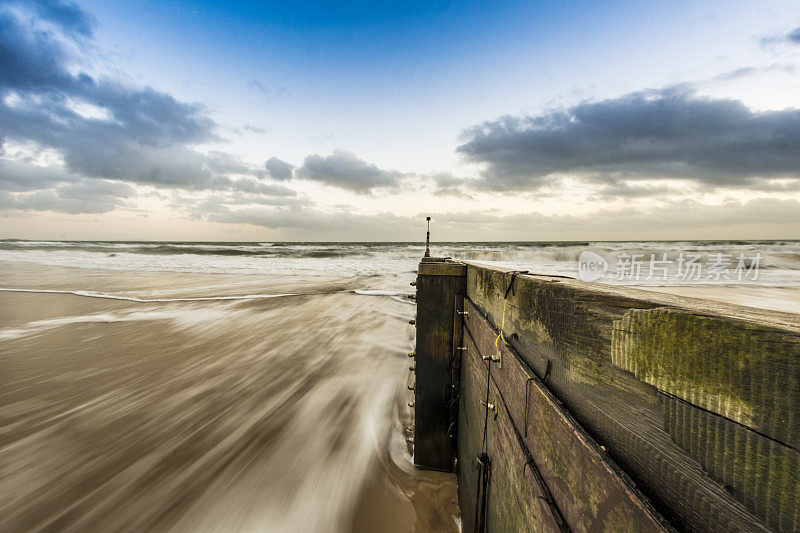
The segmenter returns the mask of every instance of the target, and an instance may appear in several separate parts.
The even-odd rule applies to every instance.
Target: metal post
[[[424,257],[430,257],[430,223],[431,217],[426,217],[427,225],[426,247]]]

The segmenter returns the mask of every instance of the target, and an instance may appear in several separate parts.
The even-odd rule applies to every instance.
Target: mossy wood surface
[[[502,363],[491,362],[491,382],[501,396],[496,403],[496,409],[501,415],[507,411],[532,459],[562,516],[572,531],[629,531],[646,532],[672,530],[669,526],[649,504],[620,469],[616,467],[600,448],[577,424],[523,361],[497,338],[498,333],[468,300],[465,305],[468,314],[465,318],[465,341],[469,353],[476,353],[475,359],[488,370],[489,363],[476,354],[491,355],[497,352],[495,345],[500,347]],[[497,428],[497,433],[488,432],[489,441],[510,439]],[[523,485],[518,491],[529,494]],[[507,429],[513,436],[515,431]]]
[[[494,326],[504,322],[505,337],[539,378],[547,376],[544,385],[628,477],[676,529],[699,531],[800,531],[797,457],[792,438],[797,438],[797,368],[800,325],[796,316],[661,295],[628,289],[585,284],[574,280],[528,275],[518,275],[506,301],[504,297],[511,278],[510,271],[469,264],[467,270],[467,295]],[[660,348],[655,339],[678,341],[682,349]],[[632,348],[624,352],[619,345],[622,339]]]

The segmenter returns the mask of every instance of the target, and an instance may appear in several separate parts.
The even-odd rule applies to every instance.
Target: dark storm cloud
[[[792,109],[754,113],[739,101],[698,97],[683,88],[630,94],[619,98],[581,104],[562,111],[554,111],[535,116],[505,117],[480,125],[466,132],[466,142],[457,148],[469,161],[486,164],[479,186],[494,190],[535,189],[544,185],[552,175],[569,173],[594,178],[611,176],[628,180],[663,178],[691,179],[710,186],[748,186],[766,178],[800,178],[800,110]]]
[[[0,169],[0,188],[17,191],[32,190],[62,181],[72,181],[81,177],[115,180],[157,186],[191,189],[230,189],[235,182],[227,176],[234,174],[262,178],[266,173],[224,153],[203,154],[193,149],[194,144],[217,140],[216,125],[201,105],[180,102],[170,95],[149,87],[133,88],[112,79],[100,79],[74,70],[81,60],[68,50],[81,50],[83,41],[91,37],[93,24],[91,17],[74,4],[50,0],[42,2],[16,2],[12,9],[0,8],[0,143],[11,140],[54,150],[62,156],[64,163],[59,180],[58,170],[4,161]],[[23,176],[27,167],[27,183]]]
[[[375,165],[361,159],[351,152],[336,149],[331,156],[310,155],[305,158],[303,165],[296,169],[295,177],[317,182],[359,193],[366,194],[377,188],[388,188],[397,186],[404,176],[401,172],[380,169]]]
[[[272,157],[265,162],[265,167],[270,177],[277,180],[284,181],[291,179],[295,166],[276,157]]]

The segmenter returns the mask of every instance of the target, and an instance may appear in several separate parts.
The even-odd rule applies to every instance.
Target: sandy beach
[[[456,530],[457,502],[453,476],[414,470],[402,429],[408,422],[405,392],[409,348],[414,334],[406,322],[414,313],[412,305],[386,297],[353,294],[359,280],[288,284],[283,280],[167,273],[143,274],[36,267],[36,279],[4,264],[5,284],[58,290],[88,279],[99,289],[117,288],[117,294],[186,298],[240,295],[294,292],[295,296],[148,303],[57,293],[0,292],[0,406],[0,509],[6,531],[41,530],[261,530],[304,531],[325,529],[367,531],[379,522],[383,531]]]

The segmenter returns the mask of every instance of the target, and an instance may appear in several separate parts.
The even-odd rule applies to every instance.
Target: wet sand
[[[132,274],[87,271],[93,287],[143,296],[246,294],[294,292],[300,295],[264,299],[145,303],[54,293],[0,292],[0,507],[4,531],[46,530],[429,531],[457,531],[455,476],[413,469],[402,429],[408,423],[407,352],[413,341],[413,329],[407,325],[414,306],[385,297],[356,295],[350,291],[364,281],[318,280],[293,284],[271,278],[167,274]],[[58,291],[75,284],[73,269],[41,269],[36,286]],[[34,286],[26,274],[5,271],[4,286]]]

